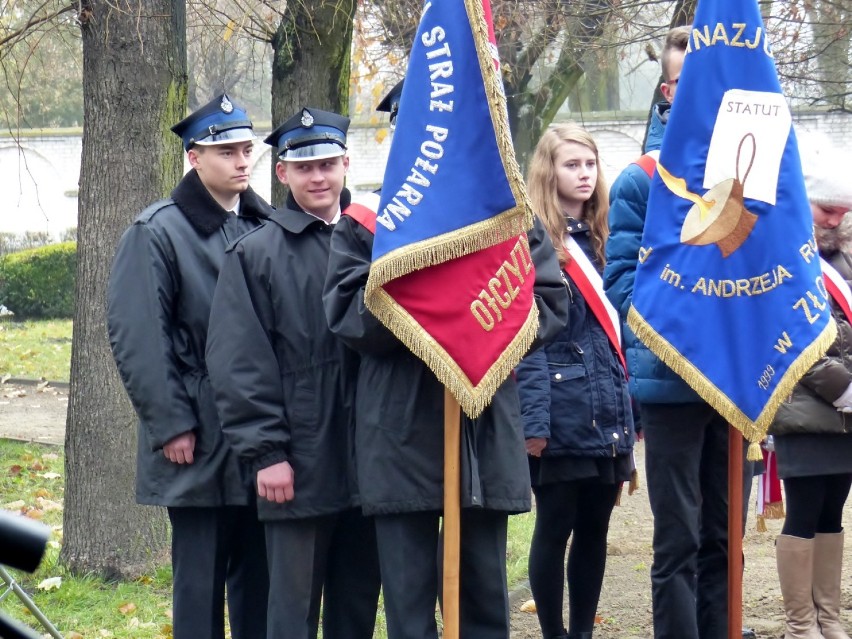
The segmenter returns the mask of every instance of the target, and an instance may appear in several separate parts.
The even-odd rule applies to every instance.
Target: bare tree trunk
[[[812,22],[815,52],[819,74],[820,93],[829,106],[845,111],[849,110],[848,103],[849,99],[848,94],[851,80],[849,47],[851,34],[848,27],[852,13],[852,0],[842,0],[829,2],[824,0],[808,5],[808,14]]]
[[[355,0],[318,0],[308,3],[303,0],[297,0],[291,3],[272,41],[273,52],[272,73],[272,101],[271,105],[272,127],[276,126],[295,113],[300,107],[311,106],[348,115],[349,108],[350,58]],[[283,202],[285,190],[273,173],[272,204],[279,205]]]
[[[84,125],[79,198],[77,289],[71,368],[71,384],[66,437],[66,485],[62,561],[74,571],[114,576],[135,576],[167,548],[168,529],[163,510],[135,505],[136,418],[119,380],[108,345],[105,323],[105,293],[109,269],[120,234],[146,205],[166,195],[184,172],[179,140],[168,128],[184,116],[186,107],[185,3],[181,0],[88,0],[82,4],[80,19],[83,39]]]

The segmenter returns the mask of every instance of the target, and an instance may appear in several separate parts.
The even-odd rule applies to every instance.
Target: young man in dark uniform
[[[443,508],[443,387],[432,372],[365,308],[364,294],[372,258],[373,232],[353,216],[343,215],[333,234],[324,296],[325,308],[331,331],[361,353],[356,406],[356,454],[363,512],[375,518],[389,639],[437,639],[435,612],[439,593],[439,521]],[[460,636],[466,639],[507,639],[509,635],[509,611],[505,568],[508,514],[530,510],[530,483],[515,379],[510,376],[497,391],[490,405],[475,421],[462,416],[461,492]],[[568,298],[553,248],[539,223],[529,233],[530,248],[536,271],[534,294],[540,320],[538,340],[548,340],[564,326],[568,313]],[[379,107],[395,114],[402,85],[397,85]]]
[[[323,602],[323,638],[328,639],[371,639],[373,632],[380,585],[373,524],[361,515],[354,466],[354,407],[358,357],[328,330],[322,304],[322,291],[328,262],[332,229],[351,197],[343,185],[349,159],[345,156],[348,118],[318,109],[304,108],[276,129],[265,141],[280,150],[275,174],[290,190],[285,206],[273,213],[268,224],[245,235],[228,251],[213,301],[207,353],[208,365],[226,438],[256,478],[259,514],[265,524],[270,580],[268,639],[314,639],[317,635],[321,594]]]
[[[210,305],[226,245],[267,218],[272,209],[249,186],[254,135],[246,112],[222,94],[171,128],[183,141],[191,168],[166,200],[159,201],[142,212],[120,240],[109,280],[107,317],[110,342],[121,377],[139,418],[137,473],[137,502],[167,507],[172,529],[173,601],[173,632],[175,639],[224,639],[225,583],[233,639],[262,639],[266,636],[265,617],[255,612],[266,605],[268,587],[263,534],[245,475],[223,438],[206,370],[205,353]]]

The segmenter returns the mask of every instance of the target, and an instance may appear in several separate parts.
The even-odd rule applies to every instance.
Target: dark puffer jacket
[[[646,216],[646,211],[651,179],[638,164],[630,164],[619,176],[611,187],[609,219],[610,233],[606,248],[606,266],[603,274],[604,288],[608,297],[619,313],[622,321],[623,338],[631,394],[639,403],[697,403],[703,401],[692,389],[640,341],[626,323],[627,314],[631,305],[634,281]],[[654,106],[645,151],[659,150],[670,105],[665,102]]]

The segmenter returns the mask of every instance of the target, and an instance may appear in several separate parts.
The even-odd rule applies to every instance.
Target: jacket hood
[[[651,121],[648,130],[647,138],[645,146],[645,152],[656,150],[661,147],[662,140],[671,107],[670,102],[662,101],[653,106],[651,116]]]

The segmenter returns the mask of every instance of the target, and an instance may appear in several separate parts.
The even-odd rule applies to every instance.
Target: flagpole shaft
[[[443,526],[443,595],[442,610],[444,639],[459,639],[460,525],[460,407],[455,397],[445,387],[444,416],[444,501]]]
[[[729,438],[728,499],[729,503],[728,516],[728,639],[742,639],[742,584],[743,562],[742,546],[743,526],[743,437],[737,429],[729,424]]]

